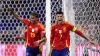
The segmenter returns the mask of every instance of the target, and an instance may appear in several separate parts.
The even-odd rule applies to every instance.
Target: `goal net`
[[[98,50],[98,52],[91,50],[91,49],[95,49],[100,50],[100,44],[99,46],[100,42],[100,37],[99,39],[100,35],[99,33],[100,31],[100,24],[99,26],[100,22],[100,16],[99,18],[100,14],[100,1],[98,0],[63,0],[63,7],[65,14],[65,18],[67,18],[67,22],[68,21],[72,23],[80,30],[89,38],[93,41],[97,43],[99,43],[94,46],[88,43],[89,42],[85,40],[76,34],[71,33],[71,42],[70,53],[71,51],[70,56],[87,56],[85,55],[92,56],[99,56],[100,54]],[[86,47],[89,47],[90,49],[87,49],[87,53],[85,49],[87,48]]]

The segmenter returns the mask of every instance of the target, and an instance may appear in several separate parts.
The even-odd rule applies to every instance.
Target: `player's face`
[[[63,14],[57,14],[56,17],[57,22],[62,22],[64,17]]]
[[[30,15],[31,24],[32,22],[33,24],[37,22],[38,20],[39,19],[34,16]]]

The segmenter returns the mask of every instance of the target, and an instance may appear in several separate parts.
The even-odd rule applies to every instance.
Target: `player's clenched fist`
[[[10,7],[8,7],[8,11],[12,11],[13,9]]]

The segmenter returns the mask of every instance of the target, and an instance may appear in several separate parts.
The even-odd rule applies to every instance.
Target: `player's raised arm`
[[[16,19],[20,20],[21,22],[22,20],[22,18],[15,12],[14,12],[13,8],[9,7],[8,6],[8,11],[10,11]]]
[[[16,19],[20,20],[21,21],[26,25],[28,25],[30,22],[30,20],[21,18],[16,12],[14,12],[13,8],[9,7],[8,6],[8,11],[10,11]]]

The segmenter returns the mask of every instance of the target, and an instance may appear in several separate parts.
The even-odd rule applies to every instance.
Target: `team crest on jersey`
[[[66,27],[63,27],[63,31],[66,32]]]

